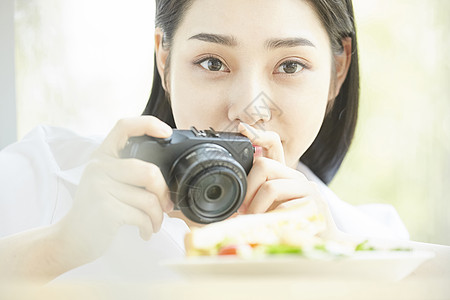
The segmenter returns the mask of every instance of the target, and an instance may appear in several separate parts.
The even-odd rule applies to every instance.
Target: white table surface
[[[280,276],[251,278],[241,277],[234,278],[230,277],[193,279],[185,282],[169,283],[162,283],[153,286],[152,295],[154,299],[289,299],[397,299],[421,299],[425,300],[438,299],[450,300],[450,246],[445,246],[414,242],[404,242],[404,246],[412,247],[417,250],[432,251],[437,255],[419,266],[411,275],[397,282],[391,282],[382,280],[378,281],[362,279],[328,278],[302,278]]]
[[[182,299],[243,299],[247,300],[252,299],[363,299],[421,299],[428,300],[437,299],[450,300],[450,246],[445,246],[414,242],[405,242],[404,245],[419,250],[433,251],[436,256],[422,264],[409,276],[397,282],[378,280],[334,278],[311,278],[291,276],[261,276],[255,277],[239,276],[235,277],[225,276],[219,277],[215,276],[199,278],[183,279],[174,281],[146,282],[126,282],[79,281],[48,284],[43,287],[33,284],[19,284],[13,285],[8,283],[7,288],[0,283],[3,293],[0,299],[159,299],[163,300]]]

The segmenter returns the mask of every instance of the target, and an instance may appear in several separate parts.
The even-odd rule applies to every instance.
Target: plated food
[[[368,241],[358,240],[339,240],[326,234],[327,226],[325,218],[318,211],[313,202],[306,201],[291,208],[282,209],[267,213],[252,215],[244,215],[220,222],[208,225],[201,228],[195,228],[186,235],[185,242],[187,256],[221,256],[232,255],[244,258],[255,258],[280,254],[308,256],[333,255],[350,255],[356,251],[374,249],[366,245]]]
[[[375,244],[364,238],[350,238],[344,235],[335,234],[327,225],[326,219],[320,214],[313,202],[306,201],[296,206],[267,213],[251,215],[241,215],[234,218],[193,229],[184,237],[187,257],[165,261],[162,264],[183,275],[207,277],[213,276],[282,276],[310,278],[332,278],[358,280],[367,280],[396,281],[410,275],[421,263],[435,256],[433,252],[416,250],[399,247],[395,243]]]

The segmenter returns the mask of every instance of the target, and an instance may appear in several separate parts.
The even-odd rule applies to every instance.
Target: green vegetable
[[[301,248],[297,246],[295,246],[279,244],[280,245],[270,245],[266,246],[265,252],[268,254],[299,254],[299,255],[303,254],[303,252]]]
[[[328,251],[325,244],[317,244],[319,245],[315,245],[314,248],[316,250],[322,251],[324,252],[328,252]]]
[[[392,251],[411,251],[414,249],[408,248],[404,248],[398,247],[400,248],[394,248],[390,250]]]
[[[375,251],[376,249],[372,246],[368,245],[368,240],[365,240],[365,241],[361,243],[356,246],[355,251]],[[399,247],[395,248],[389,249],[389,251],[410,251],[414,250],[410,248],[406,248]]]
[[[369,246],[368,244],[368,240],[366,240],[356,246],[355,251],[372,251],[376,250],[373,246]]]

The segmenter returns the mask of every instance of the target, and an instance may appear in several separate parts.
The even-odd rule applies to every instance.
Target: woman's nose
[[[270,121],[276,108],[274,103],[270,96],[270,91],[267,86],[262,82],[260,78],[255,78],[256,76],[252,78],[242,79],[237,83],[235,85],[230,92],[228,115],[229,120],[232,121],[238,120],[246,123],[252,125],[262,122],[264,123]]]

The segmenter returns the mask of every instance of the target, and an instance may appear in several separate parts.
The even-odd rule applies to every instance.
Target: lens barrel
[[[238,163],[226,149],[216,144],[208,143],[199,144],[189,149],[175,161],[170,173],[170,189],[172,192],[172,199],[175,204],[187,217],[195,222],[204,224],[223,220],[235,213],[242,203],[246,193],[246,173],[242,166]]]

